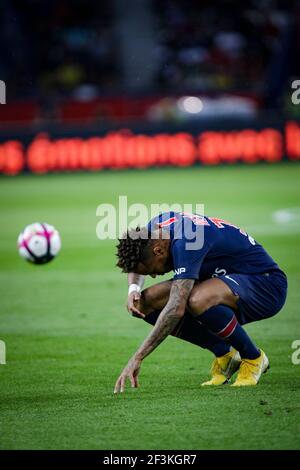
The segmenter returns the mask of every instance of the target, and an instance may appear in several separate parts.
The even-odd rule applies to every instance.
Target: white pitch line
[[[247,233],[254,233],[276,235],[288,235],[292,233],[300,233],[300,207],[294,207],[292,208],[286,208],[277,210],[272,213],[272,221],[268,224],[260,224],[247,227]]]
[[[285,223],[296,222],[300,225],[300,207],[295,207],[291,208],[286,208],[275,211],[272,215],[273,220],[278,223]]]

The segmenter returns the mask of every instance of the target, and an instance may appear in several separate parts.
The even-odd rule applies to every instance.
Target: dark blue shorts
[[[287,278],[283,271],[277,269],[261,274],[229,274],[217,277],[227,284],[234,294],[239,296],[238,305],[238,311],[236,315],[240,324],[244,324],[260,320],[271,317],[280,311],[285,302],[287,294]]]

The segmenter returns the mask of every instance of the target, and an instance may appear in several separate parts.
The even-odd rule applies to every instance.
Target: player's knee
[[[204,295],[204,293],[192,292],[188,300],[188,309],[192,316],[199,316],[210,308],[219,304],[220,303],[220,299],[218,294],[216,293],[212,293],[208,295]]]
[[[155,294],[154,289],[151,287],[144,289],[141,293],[141,297],[140,301],[141,309],[144,313],[150,312],[150,311],[154,310]]]

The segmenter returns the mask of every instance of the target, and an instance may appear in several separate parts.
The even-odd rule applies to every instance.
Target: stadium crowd
[[[147,59],[155,63],[153,77],[144,92],[149,94],[241,92],[262,100],[266,106],[273,105],[282,94],[287,81],[300,73],[298,59],[300,52],[300,0],[247,0],[240,2],[229,0],[214,2],[207,0],[164,0],[146,0],[142,1],[149,14],[154,18],[152,30],[153,54]],[[71,2],[64,0],[2,0],[3,14],[0,20],[0,37],[1,41],[0,64],[1,79],[8,84],[8,95],[10,100],[24,98],[50,101],[70,97],[74,99],[93,99],[99,96],[127,94],[124,67],[132,58],[129,50],[125,55],[121,46],[116,17],[120,0],[100,2],[96,0],[75,0]]]

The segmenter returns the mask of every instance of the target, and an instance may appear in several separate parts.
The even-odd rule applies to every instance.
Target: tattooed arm
[[[153,329],[135,354],[136,359],[142,360],[152,352],[174,329],[184,314],[187,301],[195,281],[191,279],[180,279],[172,282],[172,286],[170,291],[170,295],[168,303],[162,311]]]
[[[134,355],[129,361],[127,365],[117,380],[114,391],[116,393],[125,391],[124,390],[126,378],[129,378],[133,388],[138,386],[138,376],[140,367],[142,360],[150,354],[174,329],[184,315],[187,301],[195,281],[191,279],[182,279],[173,281],[170,293],[169,301],[161,313],[153,329]]]

